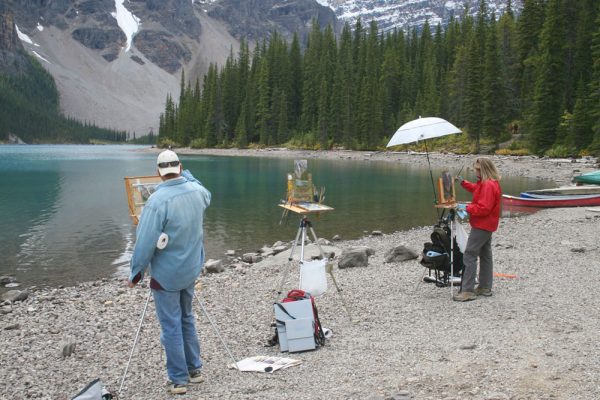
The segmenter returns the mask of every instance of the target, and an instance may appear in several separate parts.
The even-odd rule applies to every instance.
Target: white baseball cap
[[[170,150],[165,150],[158,155],[157,159],[157,163],[159,174],[163,176],[170,174],[179,174],[181,170],[181,165],[178,157],[176,153]]]

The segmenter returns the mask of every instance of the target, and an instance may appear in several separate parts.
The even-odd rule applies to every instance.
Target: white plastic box
[[[311,300],[305,299],[291,302],[279,303],[274,305],[275,316],[279,343],[281,351],[297,352],[311,350],[313,350],[317,347],[314,339],[314,317]],[[285,310],[281,309],[282,306]]]

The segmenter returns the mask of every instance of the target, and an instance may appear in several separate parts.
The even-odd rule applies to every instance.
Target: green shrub
[[[189,143],[190,148],[198,149],[205,148],[206,146],[206,139],[204,138],[197,138],[193,140]]]
[[[499,149],[495,151],[495,154],[500,155],[507,155],[516,156],[531,155],[530,151],[526,148],[515,148],[515,149],[508,147],[509,148]]]
[[[180,144],[171,139],[167,138],[161,138],[157,143],[157,147],[162,148],[167,148],[171,147],[172,148],[181,147]]]
[[[573,148],[569,147],[571,146],[561,145],[555,145],[544,153],[544,155],[549,157],[552,158],[563,158],[575,156],[576,152]]]

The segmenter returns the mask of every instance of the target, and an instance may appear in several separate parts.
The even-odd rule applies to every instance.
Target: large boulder
[[[216,260],[210,259],[205,262],[204,269],[206,273],[220,273],[224,271],[224,268],[222,260]]]
[[[347,268],[362,267],[366,267],[368,264],[368,260],[369,254],[366,247],[360,247],[358,248],[353,248],[343,252],[338,262],[338,267],[341,269]]]
[[[389,250],[385,255],[385,263],[395,262],[399,262],[413,259],[417,259],[419,255],[414,251],[402,245],[399,245]]]
[[[367,255],[367,256],[371,256],[375,254],[375,250],[373,248],[366,246],[357,246],[352,249],[364,251]]]
[[[29,293],[25,290],[24,291],[16,290],[10,290],[1,295],[1,300],[4,301],[13,302],[22,301],[28,298]]]

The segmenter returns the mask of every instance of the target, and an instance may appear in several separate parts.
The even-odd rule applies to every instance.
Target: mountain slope
[[[85,126],[73,120],[65,119],[59,112],[59,95],[53,78],[40,64],[34,57],[27,54],[19,39],[23,34],[16,29],[13,14],[0,3],[0,140],[20,138],[27,142],[67,142],[86,143],[92,139],[122,141],[126,139],[125,132],[106,131],[90,125]]]
[[[181,0],[5,0],[15,16],[14,21],[20,32],[21,41],[27,51],[38,58],[42,64],[53,76],[59,89],[61,110],[65,115],[107,127],[122,129],[142,135],[157,130],[160,114],[164,109],[167,94],[178,97],[182,68],[188,79],[202,78],[211,63],[223,64],[231,51],[238,52],[240,38],[259,41],[275,29],[290,38],[293,31],[299,31],[301,37],[306,36],[313,16],[322,24],[335,23],[335,16],[329,8],[320,6],[313,0],[290,0],[284,5],[275,0],[221,0],[217,2]]]
[[[183,24],[190,34],[200,34],[195,41],[179,33],[176,28],[165,22],[174,32],[169,32],[160,22],[160,17],[155,15],[167,2],[160,2],[160,7],[152,8],[153,1],[147,1],[148,12],[138,35],[134,36],[129,49],[127,36],[118,23],[115,13],[115,1],[95,0],[70,3],[59,0],[40,8],[33,5],[27,11],[13,3],[11,8],[16,9],[15,22],[21,32],[22,43],[29,52],[37,56],[42,64],[54,77],[61,96],[61,111],[67,116],[106,127],[122,129],[141,135],[157,129],[159,115],[163,110],[167,93],[178,94],[179,86],[179,75],[182,67],[199,74],[205,71],[209,62],[223,62],[237,41],[219,26],[213,27],[209,20],[201,33],[199,28],[202,15],[197,19],[190,7],[195,23]],[[182,49],[180,58],[173,49]]]

